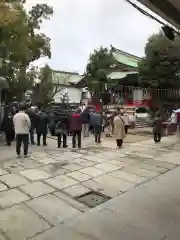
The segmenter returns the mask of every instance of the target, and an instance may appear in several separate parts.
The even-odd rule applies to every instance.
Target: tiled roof
[[[73,72],[57,71],[53,71],[52,76],[52,80],[54,84],[63,85],[69,86],[67,85],[69,85],[78,83],[82,78],[82,76],[77,73]]]
[[[123,51],[120,50],[112,46],[111,47],[111,51],[115,60],[120,63],[126,65],[130,67],[136,68],[138,67],[138,63],[141,59],[141,58],[134,55],[132,55]]]
[[[138,72],[134,71],[130,72],[110,72],[112,73],[108,74],[108,78],[112,79],[113,80],[118,79],[122,79],[128,76],[129,75],[134,74],[138,74]]]

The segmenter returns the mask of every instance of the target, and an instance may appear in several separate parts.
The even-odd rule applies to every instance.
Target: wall
[[[60,87],[60,88],[59,92],[56,93],[54,97],[54,102],[57,103],[61,103],[61,101],[62,95],[67,94],[67,95],[69,99],[69,103],[80,103],[81,101],[82,93],[82,89],[71,87]]]

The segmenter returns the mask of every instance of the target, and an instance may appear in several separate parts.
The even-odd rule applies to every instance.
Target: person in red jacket
[[[81,110],[79,109],[77,109],[72,115],[70,120],[69,127],[70,132],[72,132],[72,147],[75,148],[76,146],[76,137],[77,135],[78,143],[78,148],[81,148],[81,139],[82,125]]]

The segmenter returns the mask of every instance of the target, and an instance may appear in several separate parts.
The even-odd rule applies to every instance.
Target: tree
[[[10,86],[9,91],[9,99],[11,99],[15,94],[20,101],[21,97],[31,84],[27,75],[27,70],[30,64],[42,57],[51,57],[50,39],[40,32],[41,24],[43,20],[47,20],[51,17],[53,13],[53,9],[49,6],[45,4],[38,4],[32,7],[32,8],[28,13],[24,8],[22,1],[16,1],[14,8],[18,13],[18,18],[10,24],[2,27],[1,30],[1,36],[2,38],[0,43],[1,51],[1,57],[3,61],[2,67],[0,72],[1,76],[5,76]]]
[[[29,76],[33,78],[31,79],[36,79],[34,83],[34,95],[32,100],[35,104],[37,103],[42,105],[46,105],[50,102],[52,101],[53,97],[54,88],[52,80],[52,72],[51,68],[47,65],[40,69],[33,69],[31,70],[33,71],[29,72]],[[38,79],[38,83],[37,81]]]
[[[168,40],[162,33],[158,33],[150,37],[146,45],[145,50],[145,57],[139,63],[140,84],[143,86],[156,87],[164,88],[173,87],[180,87],[180,38],[178,37],[173,41]]]
[[[91,91],[97,95],[101,92],[104,92],[105,88],[105,85],[109,83],[110,81],[107,76],[108,72],[109,74],[109,69],[112,64],[113,66],[114,60],[112,54],[107,48],[100,47],[100,49],[94,50],[94,52],[90,55],[86,69],[86,73],[85,75],[87,80],[87,84],[90,91]]]
[[[0,0],[0,27],[10,24],[16,20],[18,16],[18,11],[15,11],[15,9],[13,7],[16,1],[17,2],[24,2],[20,0]]]

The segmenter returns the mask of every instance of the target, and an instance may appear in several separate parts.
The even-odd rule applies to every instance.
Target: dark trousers
[[[46,146],[47,145],[46,141],[47,135],[46,133],[42,134],[37,134],[37,145],[40,146],[41,136],[43,136],[43,145]]]
[[[159,133],[154,133],[154,142],[157,143],[161,141],[161,134]]]
[[[94,126],[95,142],[96,142],[100,143],[101,142],[101,138],[102,126]]]
[[[128,132],[129,125],[128,127],[126,124],[125,129],[125,134],[129,133]]]
[[[30,129],[30,138],[31,144],[32,144],[36,143],[34,141],[34,129]]]
[[[117,147],[121,147],[123,143],[123,140],[121,139],[116,139],[117,145]]]
[[[13,141],[14,135],[14,133],[12,132],[7,132],[5,133],[6,141],[7,145],[10,146],[12,141]]]
[[[78,148],[81,148],[81,131],[73,131],[72,134],[72,145],[74,149],[76,146],[76,136],[78,139]]]
[[[21,150],[21,146],[23,142],[24,151],[24,155],[27,155],[28,153],[28,148],[29,138],[29,134],[17,134],[16,137],[16,149],[17,155],[20,155]]]
[[[58,134],[57,139],[58,144],[58,148],[62,147],[61,146],[62,138],[63,136],[63,147],[67,147],[67,135],[62,133],[63,134]]]

